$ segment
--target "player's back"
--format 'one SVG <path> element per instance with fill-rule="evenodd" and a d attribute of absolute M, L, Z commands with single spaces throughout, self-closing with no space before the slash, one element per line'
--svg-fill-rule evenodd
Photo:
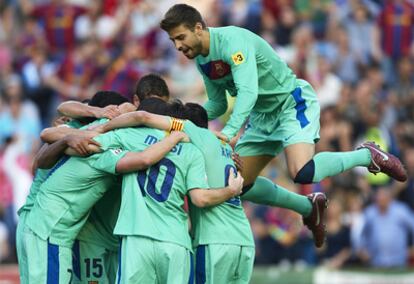
<path fill-rule="evenodd" d="M 233 72 L 238 72 L 240 76 L 242 75 L 245 82 L 249 82 L 251 78 L 256 77 L 250 72 L 255 72 L 249 64 L 253 64 L 257 68 L 258 92 L 259 96 L 264 95 L 283 94 L 290 93 L 296 87 L 296 77 L 292 71 L 284 61 L 278 56 L 273 48 L 262 38 L 248 30 L 239 27 L 231 26 L 211 28 L 209 30 L 211 39 L 209 55 L 205 57 L 201 55 L 196 57 L 196 63 L 202 73 L 216 84 L 226 89 L 233 96 L 237 96 L 237 89 L 234 83 L 234 76 Z M 236 71 L 244 68 L 248 68 L 248 72 Z M 243 82 L 236 82 L 237 85 Z"/>
<path fill-rule="evenodd" d="M 204 161 L 202 155 L 198 149 L 190 143 L 179 143 L 159 162 L 148 169 L 124 176 L 121 207 L 115 233 L 121 235 L 139 235 L 163 241 L 173 242 L 191 249 L 191 244 L 188 233 L 188 217 L 183 208 L 185 196 L 191 188 L 206 188 Z M 141 151 L 161 140 L 166 134 L 165 132 L 148 128 L 124 128 L 100 136 L 96 139 L 106 148 L 121 147 L 125 150 L 134 151 Z"/>
<path fill-rule="evenodd" d="M 199 208 L 191 206 L 192 229 L 194 238 L 194 245 L 218 243 L 225 244 L 225 243 L 249 246 L 254 246 L 253 238 L 250 226 L 245 214 L 239 196 L 216 206 L 205 208 Z M 232 148 L 228 144 L 221 141 L 209 130 L 197 127 L 191 121 L 186 121 L 184 125 L 184 131 L 189 135 L 191 140 L 203 154 L 205 161 L 208 184 L 210 188 L 219 188 L 227 186 L 230 170 L 232 169 L 237 172 L 236 168 L 232 159 Z"/>
<path fill-rule="evenodd" d="M 120 178 L 114 185 L 114 186 L 107 190 L 101 199 L 95 203 L 91 210 L 87 221 L 82 228 L 77 237 L 78 240 L 101 246 L 110 251 L 118 251 L 119 239 L 113 233 L 121 203 L 121 176 Z"/>
<path fill-rule="evenodd" d="M 39 236 L 44 239 L 48 238 L 54 243 L 65 246 L 71 245 L 71 244 L 86 220 L 90 209 L 96 201 L 102 197 L 106 190 L 112 187 L 115 181 L 115 176 L 110 175 L 105 172 L 92 167 L 93 163 L 108 154 L 97 154 L 87 158 L 65 156 L 49 172 L 48 176 L 41 186 L 36 197 L 34 206 L 28 216 L 27 225 Z"/>

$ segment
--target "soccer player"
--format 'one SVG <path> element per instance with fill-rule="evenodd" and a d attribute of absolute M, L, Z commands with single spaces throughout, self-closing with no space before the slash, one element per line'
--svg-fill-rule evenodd
<path fill-rule="evenodd" d="M 146 168 L 158 161 L 185 137 L 179 133 L 173 133 L 160 142 L 139 153 L 124 151 L 120 149 L 110 149 L 86 158 L 74 157 L 68 157 L 62 160 L 52 168 L 37 194 L 34 204 L 26 218 L 26 225 L 23 235 L 23 251 L 27 254 L 28 279 L 23 283 L 67 283 L 71 281 L 72 273 L 72 247 L 79 232 L 86 221 L 91 208 L 103 195 L 106 191 L 111 189 L 116 184 L 117 178 L 115 174 L 128 172 Z"/>
<path fill-rule="evenodd" d="M 196 255 L 196 283 L 248 283 L 253 269 L 254 255 L 254 241 L 250 226 L 241 204 L 240 198 L 236 197 L 216 206 L 205 208 L 199 208 L 190 204 L 190 210 L 193 240 L 193 245 Z M 111 130 L 119 127 L 145 125 L 164 130 L 168 130 L 172 127 L 177 130 L 182 130 L 189 135 L 191 141 L 201 152 L 204 158 L 208 184 L 210 188 L 225 186 L 231 169 L 235 169 L 234 163 L 232 159 L 232 149 L 228 144 L 218 139 L 212 132 L 207 129 L 208 124 L 207 113 L 200 105 L 188 103 L 180 112 L 182 116 L 192 121 L 182 121 L 174 118 L 142 112 L 136 112 L 121 116 L 114 120 L 102 125 L 99 131 Z"/>
<path fill-rule="evenodd" d="M 56 242 L 64 242 L 67 247 L 62 247 L 61 252 L 71 256 L 69 245 L 71 238 L 77 235 L 73 232 L 79 229 L 86 219 L 87 215 L 82 215 L 82 211 L 77 211 L 59 212 L 64 209 L 71 206 L 76 207 L 80 205 L 70 202 L 60 209 L 59 205 L 64 203 L 73 198 L 80 198 L 85 192 L 71 193 L 77 189 L 81 191 L 91 187 L 91 197 L 86 202 L 99 198 L 99 193 L 102 193 L 106 188 L 104 183 L 99 192 L 99 180 L 93 180 L 88 183 L 77 185 L 82 182 L 82 178 L 85 180 L 96 178 L 105 174 L 103 171 L 99 171 L 89 166 L 94 159 L 90 157 L 87 165 L 80 158 L 66 158 L 62 160 L 47 174 L 47 181 L 42 186 L 40 191 L 33 187 L 23 210 L 27 216 L 27 223 L 21 219 L 19 223 L 20 229 L 22 233 L 20 245 L 21 251 L 19 258 L 19 268 L 24 268 L 26 273 L 20 273 L 27 277 L 21 283 L 25 283 L 30 279 L 37 283 L 45 282 L 46 274 L 45 264 L 50 264 L 49 269 L 56 268 L 52 266 L 59 259 L 51 259 L 48 263 L 41 258 L 47 251 L 32 252 L 38 248 L 26 242 L 28 241 L 44 247 L 45 236 L 39 240 L 38 236 L 33 235 L 30 230 L 54 235 L 53 228 L 60 228 L 68 226 L 68 238 L 56 238 Z M 132 162 L 133 169 L 145 165 L 154 159 L 159 158 L 159 155 L 172 148 L 180 139 L 180 134 L 175 134 L 153 147 L 153 151 L 151 147 L 144 153 L 129 153 L 124 157 L 120 161 L 117 165 L 120 171 L 124 171 L 125 165 Z M 83 218 L 77 222 L 75 228 L 70 228 L 69 223 L 55 224 L 57 220 L 69 222 L 75 215 Z M 110 158 L 116 158 L 118 151 L 114 151 L 112 156 L 111 152 L 100 155 L 98 161 L 106 156 Z M 65 279 L 68 275 L 67 270 L 62 270 L 61 276 Z M 52 276 L 59 277 L 59 273 L 53 271 L 47 276 Z M 66 173 L 56 169 L 60 167 L 67 168 Z M 54 249 L 51 251 L 57 253 L 57 246 L 49 245 Z M 63 143 L 54 143 L 50 148 L 55 146 Z M 35 260 L 40 260 L 45 261 L 39 264 Z M 81 167 L 69 167 L 75 164 Z M 147 153 L 154 156 L 148 158 Z M 168 146 L 165 150 L 159 148 Z M 71 262 L 66 259 L 66 264 Z M 62 175 L 66 179 L 61 179 Z M 68 183 L 72 183 L 72 188 Z M 62 229 L 62 234 L 66 230 Z M 27 263 L 22 263 L 25 259 Z M 52 281 L 57 279 L 52 277 Z M 124 155 L 122 152 L 118 155 Z M 51 207 L 47 206 L 49 202 Z M 61 263 L 64 267 L 65 263 Z M 52 240 L 49 240 L 51 245 Z M 83 172 L 81 168 L 85 169 Z"/>
<path fill-rule="evenodd" d="M 114 283 L 118 266 L 119 237 L 113 234 L 113 230 L 115 226 L 121 202 L 121 193 L 120 188 L 115 188 L 106 192 L 102 198 L 95 204 L 91 211 L 89 218 L 78 235 L 73 248 L 73 256 L 74 276 L 73 283 L 84 283 L 87 281 L 96 281 L 106 283 Z M 168 101 L 169 97 L 168 89 L 164 80 L 155 74 L 149 74 L 142 77 L 137 84 L 133 100 L 135 110 L 137 106 L 150 112 L 156 110 L 155 108 L 163 105 L 163 102 Z M 88 109 L 85 109 L 86 113 L 79 113 L 79 109 L 76 103 L 63 103 L 67 105 L 61 105 L 60 111 L 67 115 L 72 116 L 77 114 L 81 116 L 86 115 Z M 106 109 L 105 104 L 100 104 L 98 111 Z M 118 186 L 121 187 L 121 179 Z"/>
<path fill-rule="evenodd" d="M 188 283 L 190 277 L 192 244 L 188 233 L 188 225 L 187 214 L 183 211 L 184 196 L 188 194 L 195 205 L 199 207 L 212 206 L 232 198 L 241 192 L 242 184 L 241 176 L 234 177 L 234 167 L 228 170 L 226 178 L 223 170 L 221 182 L 218 189 L 206 190 L 201 188 L 208 188 L 205 177 L 205 168 L 203 156 L 197 148 L 190 143 L 178 144 L 164 159 L 157 164 L 144 171 L 124 176 L 121 207 L 116 227 L 114 232 L 122 237 L 120 263 L 118 273 L 118 283 Z M 107 133 L 96 138 L 105 147 L 122 147 L 130 150 L 137 151 L 157 141 L 163 137 L 165 132 L 148 128 L 126 128 Z M 228 185 L 224 184 L 228 180 Z"/>
<path fill-rule="evenodd" d="M 262 169 L 278 154 L 283 150 L 286 157 L 289 174 L 296 183 L 307 184 L 321 181 L 325 177 L 333 176 L 356 166 L 365 166 L 373 173 L 383 172 L 400 181 L 405 181 L 407 177 L 406 171 L 398 158 L 381 150 L 378 146 L 371 142 L 362 143 L 355 151 L 345 152 L 322 152 L 315 155 L 315 144 L 319 139 L 319 125 L 320 109 L 315 92 L 308 82 L 297 78 L 285 62 L 283 62 L 266 41 L 248 30 L 233 26 L 208 29 L 199 12 L 194 8 L 185 4 L 177 4 L 169 9 L 161 22 L 161 28 L 168 33 L 177 50 L 183 53 L 187 58 L 195 60 L 198 69 L 202 75 L 207 90 L 208 100 L 204 106 L 207 111 L 209 119 L 214 119 L 222 115 L 227 109 L 226 91 L 232 96 L 236 96 L 235 106 L 229 120 L 218 136 L 227 142 L 234 137 L 249 117 L 245 132 L 236 145 L 236 152 L 240 154 L 244 163 L 243 175 L 245 180 L 244 192 L 252 198 L 268 199 L 271 205 L 282 207 L 286 203 L 296 211 L 301 211 L 306 225 L 312 230 L 316 246 L 321 246 L 324 239 L 324 226 L 320 221 L 326 205 L 326 197 L 322 194 L 313 194 L 308 197 L 318 210 L 314 210 L 306 198 L 298 196 L 293 197 L 283 188 L 264 178 L 257 178 Z"/>
<path fill-rule="evenodd" d="M 54 165 L 62 158 L 64 150 L 69 147 L 73 149 L 81 156 L 86 156 L 94 152 L 86 146 L 93 145 L 98 148 L 100 144 L 90 138 L 93 136 L 77 129 L 83 125 L 77 120 L 66 120 L 58 119 L 59 123 L 54 122 L 54 129 L 58 132 L 62 130 L 73 133 L 69 135 L 63 134 L 57 136 L 67 135 L 59 141 L 51 144 L 44 144 L 35 157 L 33 166 L 34 178 L 29 194 L 27 197 L 25 205 L 18 210 L 19 220 L 16 232 L 16 245 L 19 264 L 19 271 L 21 282 L 24 283 L 27 279 L 27 257 L 23 251 L 23 234 L 26 224 L 26 216 L 33 206 L 36 197 L 41 185 L 45 180 L 48 175 L 50 168 Z M 106 92 L 98 91 L 89 103 L 89 110 L 103 110 L 98 106 L 110 106 L 112 110 L 123 103 L 128 101 L 116 92 Z M 50 133 L 48 138 L 53 138 L 53 133 Z M 60 137 L 54 137 L 57 139 Z"/>
<path fill-rule="evenodd" d="M 113 234 L 113 230 L 116 222 L 121 201 L 121 191 L 116 188 L 107 191 L 104 195 L 94 206 L 87 221 L 78 235 L 73 248 L 73 259 L 74 283 L 82 283 L 86 281 L 95 281 L 107 283 L 114 283 L 118 264 L 118 248 L 119 242 L 118 237 Z M 113 91 L 101 92 L 99 97 L 94 96 L 88 106 L 75 101 L 64 102 L 57 108 L 60 113 L 80 120 L 90 122 L 87 117 L 98 118 L 114 118 L 120 113 L 131 111 L 122 107 L 127 99 L 119 95 L 122 99 L 116 100 L 110 99 Z M 137 106 L 148 111 L 154 111 L 163 106 L 163 103 L 169 99 L 169 93 L 168 88 L 164 80 L 157 75 L 153 74 L 149 74 L 142 77 L 137 84 L 133 98 L 134 106 L 132 110 L 135 110 Z M 56 130 L 49 129 L 44 131 L 43 138 L 55 139 L 60 137 L 56 135 Z M 118 108 L 114 108 L 121 103 L 122 103 Z M 121 180 L 118 185 L 121 186 Z"/>

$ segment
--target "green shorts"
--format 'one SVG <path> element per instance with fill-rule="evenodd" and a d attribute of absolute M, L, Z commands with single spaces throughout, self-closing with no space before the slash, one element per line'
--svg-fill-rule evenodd
<path fill-rule="evenodd" d="M 27 267 L 27 256 L 24 249 L 24 232 L 26 225 L 25 226 L 27 211 L 23 210 L 20 214 L 17 226 L 16 233 L 16 249 L 17 255 L 20 280 L 21 283 L 28 283 L 24 281 L 26 280 L 28 276 L 26 275 L 28 274 Z"/>
<path fill-rule="evenodd" d="M 80 240 L 76 240 L 72 249 L 74 278 L 72 283 L 115 283 L 118 266 L 118 251 L 109 250 L 101 246 Z"/>
<path fill-rule="evenodd" d="M 286 147 L 293 144 L 302 143 L 309 143 L 314 144 L 319 140 L 320 118 L 320 106 L 315 92 L 309 83 L 303 80 L 297 80 L 298 84 L 297 88 L 288 96 L 281 108 L 277 108 L 271 112 L 267 113 L 261 113 L 252 111 L 244 133 L 236 145 L 236 152 L 243 156 L 250 156 L 269 155 L 274 156 L 278 154 Z"/>
<path fill-rule="evenodd" d="M 190 251 L 182 246 L 171 243 L 158 241 L 148 238 L 136 236 L 126 236 L 122 238 L 120 261 L 117 276 L 117 283 L 132 283 L 130 284 L 141 283 L 149 284 L 156 283 L 187 284 L 192 277 L 192 256 Z"/>
<path fill-rule="evenodd" d="M 27 273 L 21 283 L 71 283 L 73 274 L 72 271 L 72 252 L 71 248 L 61 246 L 53 244 L 48 241 L 41 239 L 26 226 L 23 228 L 23 240 L 21 244 L 22 255 L 26 255 Z"/>
<path fill-rule="evenodd" d="M 249 283 L 253 269 L 255 251 L 254 247 L 224 244 L 211 244 L 207 245 L 201 245 L 196 248 L 196 262 L 195 283 L 198 284 L 232 284 L 230 283 L 236 284 Z"/>

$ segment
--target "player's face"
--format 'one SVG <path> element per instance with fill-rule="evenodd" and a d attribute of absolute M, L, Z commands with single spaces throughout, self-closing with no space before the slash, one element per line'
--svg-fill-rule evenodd
<path fill-rule="evenodd" d="M 183 53 L 187 58 L 192 59 L 199 55 L 202 49 L 201 34 L 201 30 L 197 23 L 194 31 L 190 30 L 187 26 L 181 25 L 169 31 L 169 37 L 173 42 L 177 50 Z"/>

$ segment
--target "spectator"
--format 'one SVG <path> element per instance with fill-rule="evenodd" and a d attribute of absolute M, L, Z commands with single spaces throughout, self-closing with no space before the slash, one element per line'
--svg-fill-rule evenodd
<path fill-rule="evenodd" d="M 145 58 L 146 54 L 145 49 L 142 43 L 135 41 L 132 39 L 124 44 L 122 52 L 113 62 L 107 69 L 103 79 L 103 84 L 102 89 L 107 90 L 117 91 L 131 100 L 134 93 L 135 84 L 139 79 L 143 72 L 138 63 L 138 58 Z"/>
<path fill-rule="evenodd" d="M 89 2 L 87 13 L 78 17 L 75 22 L 75 35 L 77 40 L 86 40 L 89 38 L 96 38 L 107 46 L 111 46 L 112 42 L 123 27 L 128 19 L 129 8 L 129 1 L 124 1 L 125 4 L 118 8 L 117 13 L 113 16 L 104 13 L 103 9 L 104 3 L 99 0 L 93 0 Z"/>
<path fill-rule="evenodd" d="M 397 78 L 392 85 L 394 96 L 392 99 L 393 106 L 395 107 L 397 113 L 400 120 L 404 120 L 408 119 L 413 120 L 414 118 L 413 112 L 414 106 L 414 80 L 413 71 L 414 71 L 412 59 L 408 56 L 404 56 L 398 60 L 397 67 Z"/>
<path fill-rule="evenodd" d="M 350 42 L 350 49 L 359 64 L 364 65 L 369 65 L 373 59 L 376 60 L 381 60 L 381 51 L 378 43 L 379 31 L 375 27 L 375 25 L 369 13 L 368 7 L 360 3 L 353 5 L 352 14 L 343 21 L 343 24 L 347 31 Z"/>
<path fill-rule="evenodd" d="M 407 206 L 393 199 L 391 188 L 386 188 L 382 187 L 377 190 L 375 203 L 369 206 L 365 211 L 365 221 L 362 234 L 362 241 L 359 253 L 362 259 L 368 263 L 371 267 L 405 267 L 408 263 L 408 238 L 409 234 L 414 234 L 414 216 Z"/>
<path fill-rule="evenodd" d="M 396 185 L 397 194 L 399 200 L 409 206 L 411 210 L 414 210 L 414 144 L 412 144 L 406 149 L 405 149 L 403 157 L 404 157 L 404 163 L 406 167 L 408 175 L 408 181 L 405 183 Z"/>
<path fill-rule="evenodd" d="M 35 6 L 28 0 L 21 0 L 22 9 L 26 15 L 30 15 L 37 18 L 44 28 L 47 40 L 52 53 L 57 56 L 57 60 L 61 59 L 65 52 L 69 51 L 75 47 L 75 35 L 74 31 L 75 21 L 77 17 L 86 12 L 84 8 L 68 4 L 63 0 L 51 0 L 51 1 L 41 5 Z"/>
<path fill-rule="evenodd" d="M 178 54 L 177 59 L 173 65 L 169 68 L 168 81 L 172 97 L 178 98 L 186 102 L 196 102 L 201 103 L 205 101 L 205 92 L 203 83 L 201 78 L 197 72 L 196 68 L 183 54 Z"/>
<path fill-rule="evenodd" d="M 315 89 L 316 93 L 318 94 L 318 98 L 321 109 L 329 105 L 336 104 L 339 99 L 341 90 L 342 84 L 341 80 L 331 71 L 331 64 L 328 57 L 321 55 L 318 56 L 316 72 L 310 73 L 309 78 L 310 82 Z"/>
<path fill-rule="evenodd" d="M 338 114 L 336 107 L 333 105 L 324 108 L 321 112 L 321 138 L 319 142 L 316 146 L 317 152 L 328 151 L 348 151 L 352 150 L 352 127 L 350 123 L 346 120 L 342 119 Z"/>
<path fill-rule="evenodd" d="M 318 255 L 319 259 L 322 263 L 328 267 L 337 269 L 343 266 L 351 256 L 350 228 L 344 224 L 343 219 L 344 208 L 342 203 L 338 197 L 334 198 L 331 198 L 327 213 L 327 239 L 322 249 L 318 251 Z"/>
<path fill-rule="evenodd" d="M 336 53 L 336 57 L 333 61 L 333 67 L 335 72 L 341 80 L 342 82 L 350 84 L 355 84 L 359 78 L 359 74 L 358 65 L 356 57 L 352 52 L 350 48 L 349 36 L 347 32 L 342 27 L 338 27 L 335 31 L 335 37 L 337 48 Z"/>
<path fill-rule="evenodd" d="M 0 125 L 2 126 L 0 129 L 0 143 L 4 143 L 5 139 L 11 137 L 16 137 L 22 139 L 24 142 L 24 153 L 33 153 L 33 151 L 37 151 L 39 146 L 40 122 L 38 112 L 34 104 L 24 99 L 24 96 L 21 83 L 21 79 L 16 75 L 11 75 L 6 81 L 4 97 L 6 105 L 0 113 Z"/>
<path fill-rule="evenodd" d="M 42 128 L 45 128 L 49 126 L 55 111 L 56 99 L 56 93 L 46 83 L 49 78 L 54 74 L 56 66 L 48 60 L 46 48 L 38 47 L 32 49 L 30 53 L 30 59 L 23 65 L 21 73 L 22 73 L 22 78 L 25 91 L 29 99 L 35 103 L 39 111 L 42 123 Z"/>
<path fill-rule="evenodd" d="M 410 49 L 412 42 L 412 32 L 414 25 L 414 11 L 412 3 L 406 0 L 391 0 L 386 2 L 378 18 L 378 26 L 381 31 L 381 44 L 384 56 L 382 61 L 385 75 L 389 84 L 395 80 L 395 64 L 398 59 L 405 55 L 409 55 Z"/>
<path fill-rule="evenodd" d="M 93 39 L 88 39 L 78 43 L 73 51 L 67 53 L 64 59 L 58 68 L 58 71 L 52 76 L 45 77 L 47 85 L 54 89 L 59 95 L 61 100 L 75 99 L 76 100 L 82 100 L 91 98 L 96 91 L 95 79 L 97 78 L 98 72 L 97 60 L 99 48 L 99 42 Z"/>

